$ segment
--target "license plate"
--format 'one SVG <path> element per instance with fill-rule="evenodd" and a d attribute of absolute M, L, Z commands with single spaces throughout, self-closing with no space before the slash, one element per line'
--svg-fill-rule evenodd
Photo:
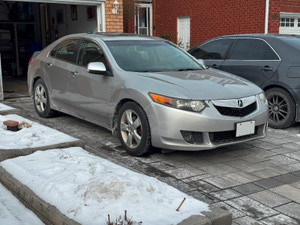
<path fill-rule="evenodd" d="M 236 137 L 244 136 L 247 135 L 254 134 L 255 130 L 255 121 L 249 121 L 247 122 L 237 123 L 236 126 Z"/>

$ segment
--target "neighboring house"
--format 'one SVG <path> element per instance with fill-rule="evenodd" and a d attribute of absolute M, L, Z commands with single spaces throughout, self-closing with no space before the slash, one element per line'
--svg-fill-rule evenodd
<path fill-rule="evenodd" d="M 2 57 L 2 67 L 4 78 L 7 76 L 26 76 L 28 61 L 34 51 L 41 49 L 55 40 L 65 35 L 74 33 L 95 32 L 99 31 L 108 32 L 123 32 L 123 0 L 32 0 L 8 0 L 4 1 L 0 1 L 0 50 Z"/>
<path fill-rule="evenodd" d="M 211 38 L 223 35 L 245 33 L 270 33 L 293 34 L 300 34 L 300 0 L 201 0 L 124 0 L 124 31 L 164 37 L 169 39 L 183 48 L 188 49 L 202 42 Z"/>

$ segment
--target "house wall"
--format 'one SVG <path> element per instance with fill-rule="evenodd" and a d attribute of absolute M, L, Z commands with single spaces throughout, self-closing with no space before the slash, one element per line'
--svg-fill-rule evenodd
<path fill-rule="evenodd" d="M 269 33 L 277 33 L 279 32 L 279 28 L 280 12 L 291 13 L 300 13 L 300 1 L 298 0 L 270 0 L 269 17 Z"/>
<path fill-rule="evenodd" d="M 119 4 L 120 4 L 119 7 L 118 14 L 116 14 L 116 15 L 112 13 L 113 5 L 114 0 L 106 0 L 105 3 L 105 14 L 106 28 L 106 32 L 123 32 L 123 0 L 118 0 Z"/>
<path fill-rule="evenodd" d="M 135 0 L 125 0 L 123 1 L 124 9 L 124 14 L 123 18 L 124 24 L 124 32 L 127 33 L 135 33 L 134 22 L 134 8 Z"/>
<path fill-rule="evenodd" d="M 170 37 L 171 41 L 177 44 L 177 17 L 183 17 L 190 16 L 191 26 L 191 46 L 192 47 L 206 40 L 217 36 L 240 33 L 264 33 L 265 9 L 265 0 L 243 0 L 235 1 L 221 0 L 217 1 L 207 0 L 198 1 L 186 0 L 153 0 L 153 27 L 154 25 L 153 35 L 156 36 Z"/>

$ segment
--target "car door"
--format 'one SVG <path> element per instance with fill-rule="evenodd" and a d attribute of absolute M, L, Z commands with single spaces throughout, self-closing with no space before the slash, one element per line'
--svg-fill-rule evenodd
<path fill-rule="evenodd" d="M 74 63 L 76 59 L 77 51 L 77 47 L 79 39 L 69 39 L 61 43 L 51 51 L 47 59 L 47 63 L 46 64 L 45 69 L 47 76 L 47 83 L 52 103 L 58 108 L 64 110 L 69 110 L 68 97 L 68 88 L 69 70 Z"/>
<path fill-rule="evenodd" d="M 82 39 L 77 59 L 77 65 L 73 67 L 69 72 L 70 76 L 69 81 L 69 89 L 73 113 L 90 121 L 105 126 L 109 125 L 109 118 L 111 115 L 111 110 L 114 106 L 111 100 L 112 87 L 114 84 L 114 77 L 98 74 L 94 74 L 87 71 L 87 65 L 91 62 L 103 62 L 109 72 L 111 70 L 108 61 L 101 47 L 95 42 L 91 40 Z"/>
<path fill-rule="evenodd" d="M 280 58 L 276 52 L 273 49 L 265 40 L 257 38 L 238 38 L 234 44 L 228 55 L 228 57 L 223 63 L 221 69 L 225 71 L 229 72 L 242 77 L 253 82 L 258 85 L 262 87 L 264 83 L 272 77 L 277 69 L 280 63 Z"/>
<path fill-rule="evenodd" d="M 213 68 L 220 69 L 223 63 L 227 53 L 233 43 L 235 39 L 233 38 L 219 38 L 221 39 L 216 39 L 205 43 L 194 48 L 189 51 L 189 53 L 193 55 L 196 59 L 200 59 L 204 60 L 205 65 Z"/>

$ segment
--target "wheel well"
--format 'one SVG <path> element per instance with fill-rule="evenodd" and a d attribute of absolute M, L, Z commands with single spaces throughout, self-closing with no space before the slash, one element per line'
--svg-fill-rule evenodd
<path fill-rule="evenodd" d="M 32 85 L 32 94 L 33 92 L 34 86 L 37 81 L 38 80 L 42 78 L 38 76 L 39 77 L 35 77 L 33 80 Z"/>
<path fill-rule="evenodd" d="M 277 85 L 270 85 L 272 86 L 268 86 L 263 89 L 264 91 L 265 92 L 270 89 L 273 88 L 279 88 L 284 90 L 288 93 L 289 93 L 292 98 L 295 104 L 295 100 L 294 97 L 289 90 L 284 87 Z"/>
<path fill-rule="evenodd" d="M 133 102 L 140 106 L 142 109 L 142 106 L 137 102 L 131 99 L 122 99 L 117 105 L 115 109 L 114 115 L 113 117 L 112 132 L 115 137 L 117 135 L 116 130 L 117 132 L 117 124 L 118 114 L 120 109 L 125 103 L 129 102 Z"/>

